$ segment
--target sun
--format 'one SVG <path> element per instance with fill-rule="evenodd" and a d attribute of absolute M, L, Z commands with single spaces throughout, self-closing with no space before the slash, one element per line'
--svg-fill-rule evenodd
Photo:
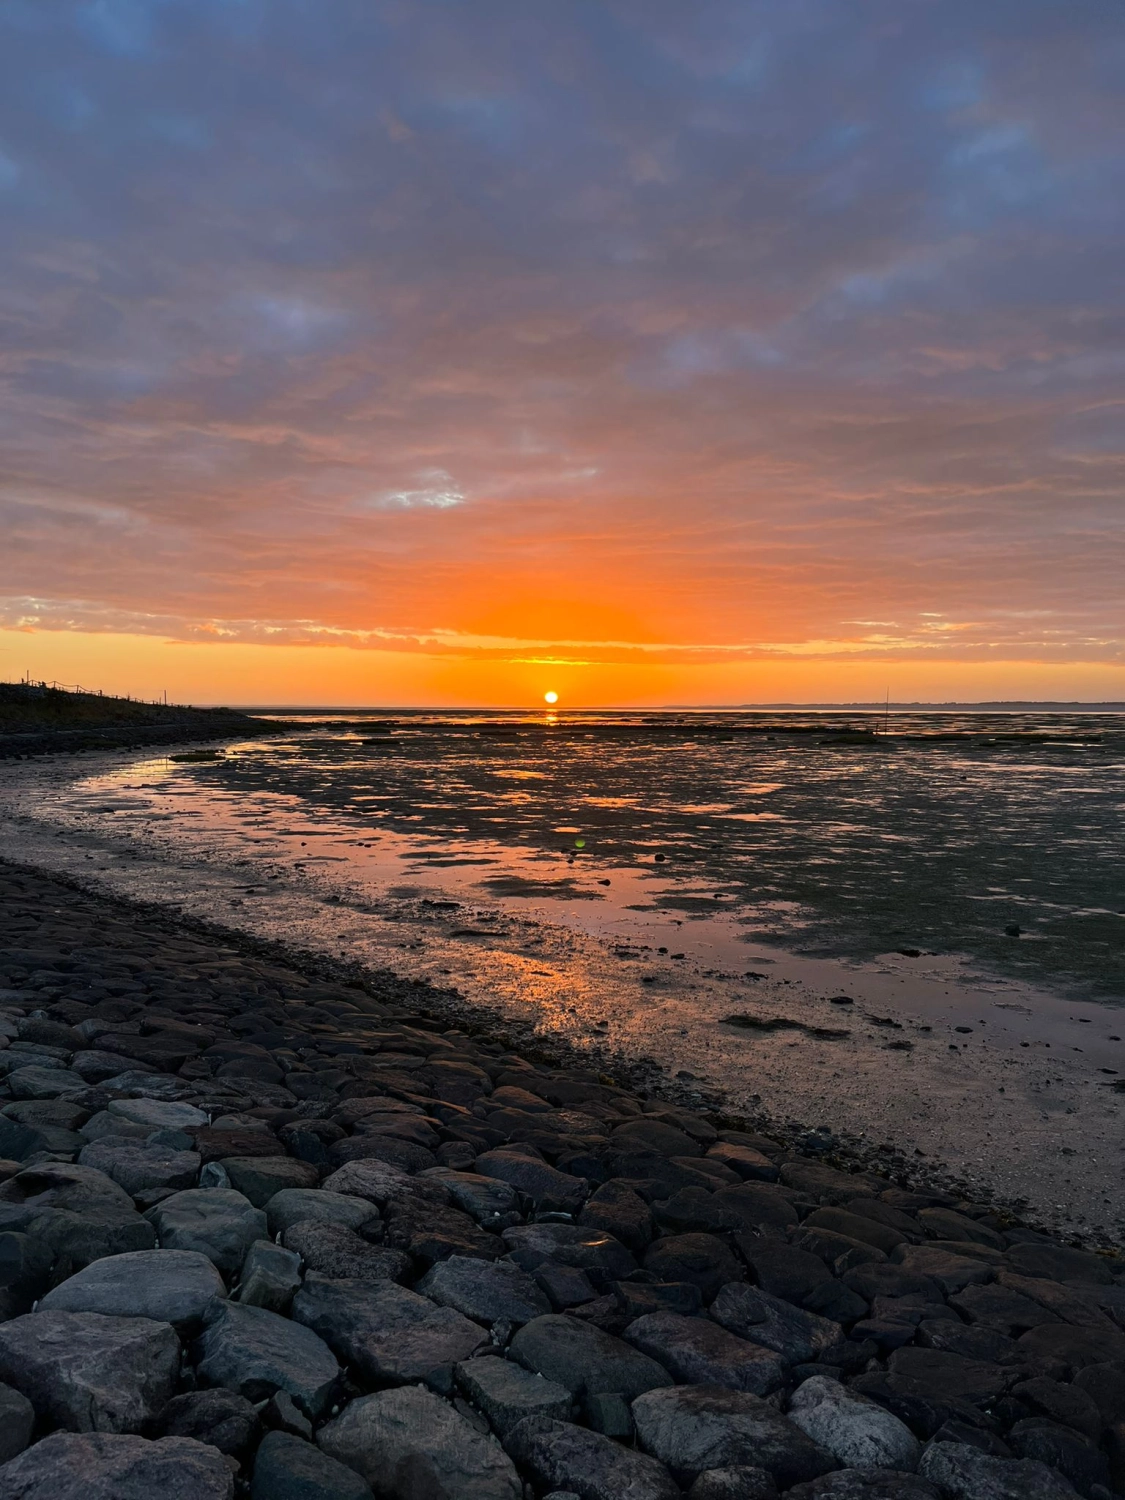
<path fill-rule="evenodd" d="M 558 692 L 551 690 L 544 693 L 544 701 L 552 706 L 558 702 Z"/>

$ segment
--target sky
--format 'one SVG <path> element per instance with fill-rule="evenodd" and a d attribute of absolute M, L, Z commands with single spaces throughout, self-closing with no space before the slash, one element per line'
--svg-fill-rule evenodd
<path fill-rule="evenodd" d="M 1125 15 L 1118 0 L 222 0 L 0 0 L 0 678 L 32 676 L 202 702 L 519 704 L 558 690 L 562 704 L 950 698 L 1125 698 Z"/>

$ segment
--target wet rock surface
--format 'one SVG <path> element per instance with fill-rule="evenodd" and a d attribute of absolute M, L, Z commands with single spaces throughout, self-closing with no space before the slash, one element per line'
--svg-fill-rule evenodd
<path fill-rule="evenodd" d="M 1107 1500 L 1125 1487 L 1125 1262 L 1054 1241 L 977 1201 L 857 1170 L 821 1147 L 803 1154 L 744 1125 L 584 1068 L 512 1051 L 506 1040 L 427 1013 L 428 991 L 390 978 L 353 986 L 76 892 L 60 882 L 0 865 L 0 1121 L 0 1500 L 124 1500 L 166 1493 L 170 1500 L 417 1500 L 422 1496 L 506 1500 L 974 1500 Z"/>

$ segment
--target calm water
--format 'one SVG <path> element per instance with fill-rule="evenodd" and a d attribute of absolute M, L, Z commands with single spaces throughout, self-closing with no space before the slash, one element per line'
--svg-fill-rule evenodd
<path fill-rule="evenodd" d="M 635 872 L 652 876 L 637 887 L 640 905 L 693 917 L 726 909 L 746 934 L 814 954 L 860 957 L 902 949 L 961 954 L 1015 978 L 1107 999 L 1125 999 L 1125 895 L 1121 844 L 1125 815 L 1125 717 L 1113 714 L 891 713 L 888 724 L 858 714 L 726 713 L 709 714 L 503 716 L 374 715 L 331 724 L 294 719 L 291 737 L 240 746 L 218 759 L 177 765 L 177 773 L 255 820 L 321 820 L 377 843 L 381 835 L 411 836 L 411 861 L 470 878 L 483 897 L 594 902 L 608 898 L 597 882 Z"/>

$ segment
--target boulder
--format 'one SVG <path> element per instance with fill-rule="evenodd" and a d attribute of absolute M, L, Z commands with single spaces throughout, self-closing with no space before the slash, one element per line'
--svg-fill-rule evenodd
<path fill-rule="evenodd" d="M 372 1500 L 371 1488 L 355 1471 L 301 1438 L 281 1431 L 272 1431 L 265 1436 L 255 1456 L 249 1500 Z"/>
<path fill-rule="evenodd" d="M 314 1165 L 285 1156 L 269 1157 L 232 1156 L 220 1158 L 220 1164 L 226 1172 L 232 1187 L 244 1195 L 256 1208 L 265 1208 L 274 1197 L 283 1191 L 304 1190 L 315 1190 L 319 1181 L 319 1172 Z"/>
<path fill-rule="evenodd" d="M 298 1253 L 308 1269 L 334 1279 L 384 1280 L 404 1281 L 409 1277 L 410 1259 L 403 1251 L 374 1246 L 340 1223 L 302 1220 L 283 1232 L 284 1247 Z"/>
<path fill-rule="evenodd" d="M 220 1388 L 189 1391 L 173 1397 L 150 1426 L 150 1435 L 188 1437 L 217 1448 L 222 1452 L 240 1458 L 256 1444 L 260 1431 L 259 1420 L 253 1404 L 235 1392 Z"/>
<path fill-rule="evenodd" d="M 503 1230 L 503 1241 L 526 1268 L 531 1268 L 541 1260 L 552 1260 L 584 1270 L 598 1270 L 613 1278 L 625 1278 L 638 1268 L 631 1253 L 611 1235 L 597 1229 L 562 1223 L 547 1222 L 516 1226 Z"/>
<path fill-rule="evenodd" d="M 635 1255 L 641 1255 L 654 1237 L 655 1227 L 651 1210 L 643 1198 L 624 1182 L 611 1180 L 596 1189 L 586 1202 L 577 1220 L 581 1226 L 603 1231 L 622 1243 Z"/>
<path fill-rule="evenodd" d="M 425 1265 L 432 1265 L 453 1255 L 494 1260 L 504 1252 L 504 1244 L 497 1236 L 483 1231 L 469 1215 L 447 1205 L 439 1205 L 419 1199 L 407 1199 L 390 1203 L 387 1208 L 385 1240 L 388 1246 L 409 1253 L 414 1260 Z"/>
<path fill-rule="evenodd" d="M 982 1285 L 995 1279 L 995 1270 L 980 1260 L 952 1253 L 934 1246 L 903 1244 L 893 1252 L 893 1260 L 905 1270 L 928 1278 L 936 1283 L 942 1293 L 948 1296 L 962 1291 L 969 1285 Z"/>
<path fill-rule="evenodd" d="M 889 1382 L 895 1393 L 935 1401 L 955 1399 L 974 1405 L 984 1405 L 997 1399 L 1006 1389 L 1011 1379 L 1009 1373 L 997 1365 L 934 1349 L 908 1347 L 893 1351 L 888 1361 Z"/>
<path fill-rule="evenodd" d="M 224 1282 L 210 1259 L 196 1251 L 166 1249 L 141 1251 L 106 1257 L 89 1265 L 52 1289 L 40 1302 L 40 1311 L 86 1312 L 119 1317 L 140 1317 L 171 1324 L 182 1330 L 197 1327 L 214 1301 L 227 1297 Z"/>
<path fill-rule="evenodd" d="M 1037 1243 L 1024 1243 L 1011 1246 L 1004 1256 L 1008 1266 L 1014 1273 L 1022 1276 L 1071 1283 L 1108 1286 L 1113 1284 L 1113 1276 L 1105 1260 L 1097 1255 L 1062 1246 Z"/>
<path fill-rule="evenodd" d="M 95 1313 L 40 1311 L 0 1324 L 0 1377 L 28 1397 L 40 1418 L 77 1432 L 137 1432 L 161 1409 L 173 1393 L 180 1368 L 180 1343 L 171 1325 L 145 1318 L 110 1317 Z"/>
<path fill-rule="evenodd" d="M 363 1378 L 377 1385 L 422 1380 L 445 1393 L 452 1389 L 452 1366 L 468 1358 L 488 1340 L 482 1328 L 451 1308 L 437 1307 L 426 1298 L 389 1281 L 332 1280 L 311 1272 L 293 1301 L 292 1318 L 314 1330 L 340 1358 L 353 1365 Z"/>
<path fill-rule="evenodd" d="M 233 1189 L 209 1188 L 178 1192 L 161 1201 L 145 1215 L 155 1229 L 162 1247 L 198 1251 L 209 1258 L 220 1272 L 230 1279 L 238 1271 L 251 1244 L 267 1235 L 266 1215 Z"/>
<path fill-rule="evenodd" d="M 0 1185 L 0 1230 L 27 1232 L 53 1254 L 55 1280 L 62 1280 L 89 1263 L 109 1255 L 151 1248 L 155 1242 L 154 1229 L 137 1213 L 129 1195 L 101 1171 L 75 1163 L 43 1162 L 23 1169 Z"/>
<path fill-rule="evenodd" d="M 0 1464 L 5 1464 L 26 1448 L 30 1441 L 35 1422 L 35 1409 L 25 1395 L 9 1385 L 0 1385 Z"/>
<path fill-rule="evenodd" d="M 477 1157 L 475 1165 L 478 1174 L 497 1179 L 516 1189 L 541 1210 L 575 1213 L 582 1207 L 589 1190 L 586 1180 L 559 1171 L 540 1159 L 513 1147 L 505 1147 L 487 1152 Z"/>
<path fill-rule="evenodd" d="M 296 1252 L 266 1240 L 259 1240 L 252 1244 L 243 1263 L 240 1283 L 235 1298 L 240 1304 L 261 1307 L 277 1313 L 285 1313 L 301 1283 L 300 1257 Z"/>
<path fill-rule="evenodd" d="M 528 1323 L 516 1333 L 511 1342 L 511 1356 L 528 1368 L 565 1387 L 577 1396 L 607 1392 L 619 1392 L 629 1401 L 647 1391 L 672 1384 L 672 1378 L 660 1364 L 623 1341 L 591 1324 L 563 1314 L 547 1314 Z"/>
<path fill-rule="evenodd" d="M 497 1220 L 514 1214 L 518 1219 L 518 1196 L 515 1188 L 498 1179 L 474 1172 L 456 1171 L 443 1167 L 434 1167 L 421 1174 L 423 1179 L 436 1180 L 446 1188 L 451 1202 L 458 1208 L 471 1215 L 479 1224 L 490 1229 L 507 1225 L 496 1225 Z"/>
<path fill-rule="evenodd" d="M 835 1457 L 810 1439 L 767 1401 L 752 1394 L 711 1386 L 679 1386 L 640 1395 L 633 1403 L 633 1417 L 642 1447 L 667 1465 L 685 1487 L 704 1470 L 732 1466 L 755 1466 L 767 1470 L 781 1489 L 818 1477 L 836 1467 Z"/>
<path fill-rule="evenodd" d="M 154 1495 L 170 1500 L 233 1500 L 234 1476 L 219 1450 L 188 1438 L 172 1437 L 151 1441 L 139 1437 L 104 1433 L 54 1433 L 0 1468 L 0 1495 L 5 1500 L 153 1500 Z"/>
<path fill-rule="evenodd" d="M 771 1475 L 765 1470 L 752 1466 L 732 1466 L 704 1471 L 695 1479 L 688 1493 L 688 1500 L 777 1500 L 778 1490 Z"/>
<path fill-rule="evenodd" d="M 1011 1460 L 997 1457 L 965 1444 L 937 1442 L 927 1446 L 919 1465 L 919 1475 L 935 1484 L 944 1500 L 1076 1500 L 1076 1492 L 1066 1479 L 1036 1460 Z"/>
<path fill-rule="evenodd" d="M 321 1187 L 333 1193 L 365 1199 L 381 1208 L 393 1201 L 405 1197 L 420 1197 L 432 1202 L 445 1203 L 449 1202 L 449 1191 L 440 1180 L 430 1176 L 413 1177 L 399 1167 L 376 1159 L 350 1161 L 326 1178 Z"/>
<path fill-rule="evenodd" d="M 489 1326 L 499 1319 L 506 1319 L 514 1325 L 521 1325 L 551 1311 L 550 1302 L 531 1277 L 514 1264 L 503 1262 L 493 1263 L 455 1254 L 435 1265 L 418 1284 L 417 1290 L 440 1305 L 453 1308 L 467 1317 Z"/>
<path fill-rule="evenodd" d="M 587 1500 L 678 1500 L 680 1492 L 664 1465 L 603 1435 L 567 1422 L 540 1417 L 527 1417 L 513 1428 L 506 1439 L 509 1451 L 543 1489 L 551 1488 Z"/>
<path fill-rule="evenodd" d="M 663 1281 L 688 1282 L 697 1286 L 705 1303 L 710 1303 L 724 1285 L 745 1279 L 745 1268 L 722 1239 L 708 1233 L 687 1233 L 659 1238 L 645 1251 L 643 1266 Z"/>
<path fill-rule="evenodd" d="M 365 1478 L 377 1490 L 382 1500 L 420 1500 L 424 1497 L 454 1497 L 458 1500 L 522 1500 L 523 1488 L 511 1460 L 495 1439 L 480 1432 L 443 1400 L 423 1388 L 411 1387 L 383 1391 L 354 1400 L 316 1435 L 319 1448 Z"/>
<path fill-rule="evenodd" d="M 573 1402 L 571 1393 L 566 1387 L 527 1370 L 514 1361 L 489 1356 L 471 1359 L 455 1367 L 456 1385 L 484 1414 L 492 1426 L 502 1437 L 523 1418 L 533 1416 L 562 1420 L 569 1420 Z"/>
<path fill-rule="evenodd" d="M 147 1098 L 112 1099 L 107 1106 L 107 1112 L 132 1124 L 145 1127 L 149 1132 L 163 1129 L 187 1130 L 207 1126 L 207 1116 L 204 1111 L 188 1103 Z"/>
<path fill-rule="evenodd" d="M 806 1197 L 815 1199 L 823 1204 L 843 1206 L 860 1196 L 876 1196 L 887 1184 L 874 1178 L 848 1173 L 805 1159 L 786 1162 L 780 1169 L 781 1182 Z"/>
<path fill-rule="evenodd" d="M 627 1327 L 624 1337 L 633 1346 L 656 1360 L 679 1382 L 713 1385 L 765 1395 L 785 1382 L 786 1364 L 774 1351 L 736 1336 L 709 1319 L 659 1312 L 638 1318 Z"/>
<path fill-rule="evenodd" d="M 757 1288 L 738 1282 L 723 1287 L 711 1306 L 711 1316 L 732 1333 L 775 1351 L 788 1363 L 795 1364 L 811 1361 L 843 1339 L 843 1330 L 839 1324 L 794 1306 Z"/>
<path fill-rule="evenodd" d="M 325 1415 L 341 1371 L 327 1344 L 308 1328 L 261 1307 L 220 1302 L 215 1308 L 196 1346 L 197 1371 L 202 1383 L 231 1389 L 252 1402 L 261 1402 L 277 1391 L 284 1391 L 314 1421 Z"/>
<path fill-rule="evenodd" d="M 121 1186 L 133 1198 L 147 1191 L 167 1189 L 180 1190 L 193 1187 L 198 1177 L 201 1162 L 198 1153 L 182 1150 L 173 1150 L 157 1144 L 128 1138 L 108 1136 L 83 1147 L 79 1156 L 80 1163 L 100 1170 Z"/>
<path fill-rule="evenodd" d="M 915 1474 L 884 1469 L 843 1469 L 796 1487 L 787 1492 L 785 1500 L 942 1500 L 941 1493 L 933 1484 Z"/>
<path fill-rule="evenodd" d="M 355 1231 L 364 1225 L 379 1223 L 379 1213 L 372 1203 L 365 1198 L 314 1188 L 287 1188 L 279 1191 L 265 1205 L 269 1235 L 274 1236 L 301 1222 L 310 1221 L 338 1224 Z"/>
<path fill-rule="evenodd" d="M 847 1467 L 888 1469 L 911 1472 L 916 1469 L 921 1453 L 921 1445 L 905 1424 L 877 1403 L 853 1392 L 836 1380 L 821 1376 L 814 1376 L 802 1382 L 790 1397 L 788 1412 L 790 1421 Z"/>

